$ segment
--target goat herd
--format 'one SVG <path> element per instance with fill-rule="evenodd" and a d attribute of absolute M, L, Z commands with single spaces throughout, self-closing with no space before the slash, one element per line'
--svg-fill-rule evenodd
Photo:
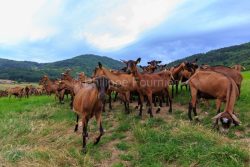
<path fill-rule="evenodd" d="M 169 108 L 168 112 L 172 113 L 172 98 L 178 94 L 179 83 L 181 82 L 181 90 L 183 85 L 190 89 L 191 98 L 188 110 L 188 117 L 192 121 L 192 111 L 197 121 L 198 119 L 196 108 L 197 100 L 200 99 L 206 100 L 215 99 L 217 114 L 214 118 L 215 122 L 214 127 L 226 132 L 232 124 L 237 125 L 241 124 L 234 111 L 234 106 L 237 99 L 240 95 L 240 89 L 243 78 L 240 72 L 244 67 L 240 65 L 236 65 L 230 68 L 225 66 L 215 66 L 203 65 L 199 67 L 196 60 L 192 62 L 184 62 L 174 67 L 169 68 L 165 65 L 160 65 L 161 61 L 152 61 L 148 62 L 148 66 L 139 66 L 142 70 L 138 70 L 138 65 L 142 59 L 138 58 L 137 60 L 122 61 L 126 66 L 119 70 L 107 69 L 99 62 L 93 73 L 91 78 L 86 77 L 83 72 L 78 74 L 78 79 L 74 79 L 70 74 L 71 70 L 69 69 L 62 73 L 61 78 L 52 82 L 47 75 L 42 77 L 39 83 L 43 88 L 37 88 L 30 86 L 26 86 L 25 88 L 17 87 L 0 92 L 0 95 L 14 95 L 20 98 L 23 96 L 27 97 L 31 94 L 39 95 L 45 93 L 48 95 L 54 93 L 56 98 L 62 103 L 64 102 L 64 95 L 71 95 L 71 101 L 70 106 L 76 114 L 76 120 L 75 131 L 78 131 L 78 121 L 81 117 L 83 132 L 82 130 L 83 148 L 83 152 L 86 152 L 86 147 L 87 127 L 89 119 L 95 116 L 99 128 L 100 134 L 95 140 L 95 145 L 99 142 L 104 132 L 102 125 L 101 113 L 105 110 L 106 95 L 108 95 L 109 108 L 112 109 L 111 100 L 111 95 L 115 95 L 114 102 L 118 96 L 123 103 L 125 108 L 125 113 L 130 114 L 130 103 L 138 99 L 139 116 L 141 117 L 142 115 L 144 101 L 146 101 L 147 113 L 153 118 L 153 105 L 157 106 L 156 102 L 160 103 L 155 113 L 160 113 L 163 101 Z M 225 102 L 225 107 L 223 112 L 220 111 L 222 101 Z M 172 93 L 169 92 L 170 85 L 172 85 Z"/>

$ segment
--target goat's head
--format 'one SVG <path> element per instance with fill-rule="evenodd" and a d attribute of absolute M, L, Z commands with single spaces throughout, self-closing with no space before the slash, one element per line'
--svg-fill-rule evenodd
<path fill-rule="evenodd" d="M 147 62 L 147 63 L 152 66 L 157 67 L 157 65 L 161 63 L 163 61 L 159 61 L 153 60 L 149 62 Z"/>
<path fill-rule="evenodd" d="M 135 73 L 137 70 L 137 64 L 140 63 L 141 59 L 142 58 L 138 58 L 136 61 L 132 60 L 126 61 L 121 61 L 126 64 L 126 68 L 127 66 L 126 72 L 130 74 L 131 73 Z"/>
<path fill-rule="evenodd" d="M 40 85 L 46 84 L 44 83 L 48 80 L 48 76 L 46 75 L 45 75 L 40 79 L 39 84 Z"/>
<path fill-rule="evenodd" d="M 104 102 L 105 98 L 105 96 L 107 92 L 110 87 L 111 86 L 118 87 L 122 86 L 112 81 L 108 78 L 104 76 L 100 76 L 86 81 L 83 82 L 85 83 L 89 83 L 89 84 L 93 83 L 95 84 L 97 89 L 99 93 L 98 96 L 100 100 Z"/>
<path fill-rule="evenodd" d="M 223 112 L 218 114 L 214 117 L 213 118 L 215 121 L 216 126 L 219 128 L 220 132 L 225 133 L 227 133 L 233 122 L 234 125 L 239 125 L 240 123 L 239 119 L 233 114 L 232 114 L 228 112 Z"/>
<path fill-rule="evenodd" d="M 97 77 L 106 75 L 105 74 L 104 69 L 102 67 L 102 63 L 100 62 L 98 62 L 98 66 L 96 67 L 92 76 L 93 77 Z"/>

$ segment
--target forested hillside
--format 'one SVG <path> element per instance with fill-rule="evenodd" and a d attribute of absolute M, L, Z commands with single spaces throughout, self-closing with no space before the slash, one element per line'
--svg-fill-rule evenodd
<path fill-rule="evenodd" d="M 248 69 L 250 69 L 250 42 L 244 44 L 227 47 L 215 50 L 210 51 L 206 53 L 202 53 L 193 55 L 179 60 L 173 62 L 168 65 L 170 66 L 175 65 L 180 63 L 186 60 L 188 61 L 192 61 L 198 58 L 198 63 L 200 64 L 219 65 L 231 66 L 235 64 L 240 64 L 244 66 Z"/>
<path fill-rule="evenodd" d="M 96 66 L 97 66 L 98 62 L 102 62 L 104 66 L 109 67 L 107 68 L 117 69 L 121 68 L 123 65 L 122 63 L 118 61 L 104 56 L 100 56 L 87 54 L 88 55 L 82 55 L 69 59 L 61 61 L 59 61 L 51 63 L 40 63 L 25 61 L 16 61 L 4 59 L 0 59 L 0 79 L 8 79 L 18 81 L 38 82 L 42 75 L 46 74 L 50 76 L 51 78 L 55 78 L 59 77 L 61 72 L 65 71 L 65 69 L 69 68 L 73 69 L 73 70 L 72 74 L 76 74 L 78 72 L 84 71 L 87 75 L 91 76 L 93 71 Z"/>

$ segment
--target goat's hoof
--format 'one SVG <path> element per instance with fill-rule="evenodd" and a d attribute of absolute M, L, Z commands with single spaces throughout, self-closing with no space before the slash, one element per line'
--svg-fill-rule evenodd
<path fill-rule="evenodd" d="M 97 145 L 99 143 L 100 139 L 99 137 L 95 139 L 94 145 Z"/>
<path fill-rule="evenodd" d="M 200 123 L 201 122 L 199 118 L 195 118 L 195 122 L 198 123 Z"/>
<path fill-rule="evenodd" d="M 82 153 L 85 154 L 87 153 L 87 151 L 86 147 L 84 148 L 82 148 Z"/>

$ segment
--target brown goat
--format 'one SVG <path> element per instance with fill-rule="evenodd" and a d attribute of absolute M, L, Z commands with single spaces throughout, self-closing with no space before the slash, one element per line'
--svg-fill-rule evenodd
<path fill-rule="evenodd" d="M 115 88 L 110 90 L 112 90 L 118 92 L 123 98 L 125 107 L 125 111 L 128 113 L 130 112 L 129 108 L 130 92 L 138 90 L 137 89 L 137 84 L 135 79 L 133 76 L 133 75 L 117 71 L 115 71 L 109 70 L 102 66 L 102 65 L 99 61 L 99 65 L 95 70 L 93 76 L 96 77 L 101 76 L 105 76 L 111 80 L 121 85 L 121 86 L 119 89 Z"/>
<path fill-rule="evenodd" d="M 49 79 L 47 75 L 44 75 L 39 82 L 39 85 L 42 85 L 45 90 L 47 94 L 48 95 L 52 95 L 50 94 L 55 93 L 55 99 L 58 98 L 59 98 L 60 103 L 61 102 L 60 95 L 58 91 L 58 83 L 54 82 L 53 82 Z"/>
<path fill-rule="evenodd" d="M 237 86 L 233 80 L 225 75 L 214 71 L 200 70 L 199 70 L 190 78 L 188 82 L 189 82 L 191 93 L 192 98 L 190 103 L 189 105 L 188 116 L 191 121 L 192 119 L 191 112 L 193 109 L 193 113 L 197 119 L 196 107 L 197 97 L 199 92 L 205 93 L 204 94 L 214 98 L 218 101 L 221 102 L 226 102 L 224 112 L 220 113 L 215 117 L 214 117 L 216 120 L 216 124 L 218 124 L 218 120 L 220 120 L 222 124 L 223 128 L 229 128 L 232 122 L 236 125 L 240 123 L 238 119 L 234 114 L 234 107 L 236 99 L 239 95 L 238 89 Z"/>
<path fill-rule="evenodd" d="M 184 62 L 178 65 L 179 66 L 172 67 L 170 68 L 170 72 L 172 73 L 174 80 L 173 79 L 172 90 L 172 98 L 174 98 L 174 84 L 175 86 L 175 93 L 177 96 L 178 92 L 178 87 L 181 76 L 179 73 L 184 70 L 185 64 Z"/>
<path fill-rule="evenodd" d="M 78 120 L 79 116 L 81 117 L 82 121 L 82 129 L 83 127 L 82 135 L 82 141 L 83 139 L 82 149 L 85 154 L 86 151 L 86 139 L 88 136 L 87 129 L 88 121 L 94 116 L 95 116 L 97 123 L 99 127 L 100 134 L 99 135 L 95 140 L 94 144 L 97 144 L 100 140 L 104 132 L 102 125 L 101 112 L 102 114 L 103 105 L 105 98 L 105 96 L 109 88 L 110 84 L 113 82 L 109 82 L 111 81 L 105 77 L 98 77 L 94 79 L 93 78 L 90 82 L 89 80 L 88 83 L 94 83 L 92 84 L 83 86 L 77 93 L 75 96 L 73 104 L 73 109 L 74 111 L 77 115 L 77 123 L 75 127 L 75 131 L 79 130 L 78 129 Z"/>
<path fill-rule="evenodd" d="M 7 90 L 9 98 L 11 98 L 12 95 L 16 96 L 14 97 L 22 98 L 22 97 L 24 94 L 24 88 L 17 86 L 16 87 L 10 88 Z"/>
<path fill-rule="evenodd" d="M 153 117 L 152 110 L 152 97 L 153 93 L 164 92 L 167 96 L 170 104 L 169 111 L 170 112 L 172 112 L 172 102 L 168 92 L 169 87 L 169 83 L 172 78 L 171 72 L 166 70 L 163 71 L 158 73 L 148 74 L 142 74 L 138 71 L 137 66 L 141 59 L 139 57 L 136 61 L 130 60 L 126 62 L 125 62 L 127 66 L 127 71 L 128 73 L 132 73 L 135 78 L 138 85 L 138 90 L 140 98 L 140 102 L 141 106 L 140 107 L 140 111 L 139 116 L 142 116 L 142 110 L 144 98 L 143 94 L 144 95 L 146 95 L 149 103 L 149 107 L 148 112 L 149 113 L 151 117 Z M 156 112 L 158 113 L 160 111 L 160 107 L 159 107 Z"/>
<path fill-rule="evenodd" d="M 237 70 L 229 68 L 230 67 L 222 66 L 212 66 L 210 67 L 206 67 L 205 70 L 209 70 L 221 73 L 227 76 L 232 78 L 235 82 L 239 90 L 239 94 L 240 93 L 241 85 L 243 78 L 241 74 Z"/>

